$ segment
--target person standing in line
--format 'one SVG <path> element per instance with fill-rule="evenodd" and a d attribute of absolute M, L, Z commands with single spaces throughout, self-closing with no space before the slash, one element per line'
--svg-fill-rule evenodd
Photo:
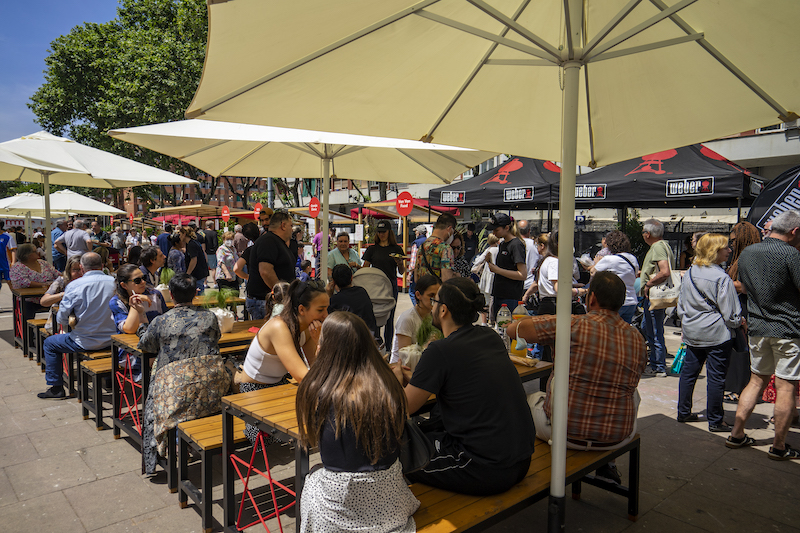
<path fill-rule="evenodd" d="M 73 227 L 58 238 L 55 243 L 55 247 L 68 258 L 76 255 L 79 256 L 87 252 L 92 250 L 92 245 L 91 238 L 86 229 L 87 227 L 83 219 L 74 220 Z"/>
<path fill-rule="evenodd" d="M 387 277 L 392 287 L 395 306 L 391 312 L 384 328 L 383 338 L 386 347 L 390 347 L 394 337 L 394 323 L 396 304 L 398 298 L 399 290 L 396 279 L 405 272 L 403 257 L 404 253 L 402 247 L 398 245 L 390 222 L 386 220 L 380 220 L 376 227 L 375 243 L 367 248 L 362 257 L 364 267 L 374 266 L 383 272 Z"/>
<path fill-rule="evenodd" d="M 292 282 L 295 278 L 295 260 L 290 251 L 287 244 L 291 236 L 292 226 L 290 215 L 284 211 L 277 211 L 271 217 L 269 231 L 259 236 L 251 248 L 247 265 L 249 274 L 247 288 L 246 307 L 251 319 L 263 319 L 266 315 L 266 299 L 274 286 L 280 281 Z"/>
<path fill-rule="evenodd" d="M 660 377 L 666 377 L 666 345 L 664 335 L 665 308 L 654 310 L 650 308 L 649 292 L 651 288 L 667 280 L 675 263 L 673 252 L 667 242 L 663 239 L 664 231 L 664 225 L 656 219 L 649 219 L 644 222 L 642 233 L 644 240 L 650 247 L 641 266 L 640 279 L 641 293 L 644 298 L 642 304 L 644 311 L 644 328 L 650 350 L 650 365 L 645 371 L 645 375 Z"/>
<path fill-rule="evenodd" d="M 157 245 L 164 255 L 165 257 L 169 255 L 169 253 L 171 246 L 170 238 L 173 232 L 173 228 L 171 224 L 165 224 L 162 233 L 159 234 L 156 240 Z"/>
<path fill-rule="evenodd" d="M 617 275 L 624 283 L 626 287 L 626 296 L 624 304 L 619 311 L 620 315 L 627 323 L 631 324 L 638 302 L 635 290 L 635 282 L 638 277 L 639 271 L 638 261 L 631 253 L 630 239 L 622 232 L 617 229 L 608 233 L 604 239 L 609 253 L 600 259 L 593 267 L 595 272 L 610 271 Z"/>
<path fill-rule="evenodd" d="M 739 448 L 755 444 L 755 440 L 745 434 L 744 427 L 755 406 L 757 400 L 767 386 L 771 375 L 775 375 L 776 400 L 774 409 L 775 433 L 772 446 L 768 453 L 769 458 L 775 460 L 800 459 L 800 450 L 791 447 L 785 442 L 795 407 L 795 389 L 800 377 L 800 250 L 800 211 L 787 210 L 772 219 L 770 235 L 760 243 L 749 246 L 740 254 L 738 262 L 739 277 L 747 294 L 749 347 L 751 356 L 751 379 L 740 396 L 734 427 L 725 445 L 731 448 Z"/>
<path fill-rule="evenodd" d="M 427 274 L 432 274 L 442 282 L 455 277 L 453 270 L 454 258 L 453 252 L 450 246 L 454 238 L 457 221 L 453 215 L 445 213 L 438 217 L 431 235 L 417 250 L 416 255 L 414 277 L 418 279 Z"/>
<path fill-rule="evenodd" d="M 64 271 L 66 265 L 67 257 L 58 250 L 55 245 L 56 240 L 66 232 L 67 228 L 67 222 L 65 219 L 61 219 L 56 222 L 56 227 L 51 232 L 51 243 L 53 254 L 53 266 L 58 270 L 62 272 Z"/>
<path fill-rule="evenodd" d="M 531 232 L 531 226 L 529 220 L 521 220 L 517 222 L 517 227 L 520 237 L 525 244 L 525 249 L 526 253 L 525 260 L 527 270 L 525 279 L 523 283 L 523 289 L 526 293 L 534 281 L 534 272 L 539 261 L 540 257 L 536 243 L 530 238 Z M 536 235 L 538 232 L 534 232 Z"/>
<path fill-rule="evenodd" d="M 232 290 L 239 291 L 239 285 L 234 272 L 234 267 L 239 257 L 234 244 L 234 236 L 233 232 L 228 231 L 223 234 L 223 244 L 216 250 L 216 265 L 215 278 L 218 289 L 223 288 L 228 288 Z"/>
<path fill-rule="evenodd" d="M 464 255 L 464 259 L 471 265 L 474 258 L 477 255 L 478 251 L 479 242 L 477 234 L 475 232 L 475 223 L 469 223 L 466 227 L 466 231 L 463 237 Z"/>
<path fill-rule="evenodd" d="M 711 233 L 703 235 L 695 248 L 693 263 L 684 276 L 677 307 L 677 313 L 680 318 L 683 340 L 686 345 L 686 353 L 680 376 L 677 420 L 682 423 L 698 421 L 698 415 L 692 412 L 692 397 L 696 381 L 705 362 L 707 387 L 707 420 L 710 432 L 728 432 L 732 429 L 724 420 L 723 397 L 725 377 L 729 364 L 735 328 L 743 324 L 741 309 L 732 280 L 720 266 L 728 260 L 731 252 L 726 236 Z"/>
<path fill-rule="evenodd" d="M 213 272 L 215 275 L 217 268 L 217 257 L 216 253 L 219 246 L 218 239 L 218 234 L 214 227 L 214 222 L 210 220 L 206 222 L 206 227 L 202 233 L 202 240 L 201 244 L 205 253 L 208 270 Z"/>

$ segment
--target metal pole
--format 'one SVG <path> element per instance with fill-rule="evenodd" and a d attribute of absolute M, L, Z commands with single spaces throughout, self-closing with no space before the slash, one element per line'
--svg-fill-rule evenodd
<path fill-rule="evenodd" d="M 322 158 L 323 195 L 322 216 L 322 247 L 320 255 L 320 272 L 319 279 L 323 281 L 327 284 L 327 267 L 329 222 L 329 201 L 330 179 L 330 167 L 331 159 L 327 158 Z"/>
<path fill-rule="evenodd" d="M 739 197 L 738 196 L 737 201 L 737 222 L 738 224 L 741 220 L 742 199 L 743 198 Z"/>
<path fill-rule="evenodd" d="M 551 489 L 548 510 L 548 532 L 553 533 L 564 530 L 567 419 L 568 407 L 568 381 L 570 365 L 572 281 L 572 263 L 574 242 L 575 180 L 576 175 L 579 86 L 581 63 L 575 60 L 569 60 L 564 63 L 564 79 L 562 121 L 562 165 L 560 186 L 559 225 L 559 237 L 558 285 L 556 307 L 557 316 L 554 359 L 554 374 L 552 384 L 552 400 Z M 569 0 L 570 22 L 573 34 L 572 39 L 576 48 L 573 52 L 574 57 L 579 57 L 583 6 L 581 0 Z"/>
<path fill-rule="evenodd" d="M 44 201 L 45 213 L 45 229 L 44 233 L 48 244 L 45 248 L 46 252 L 46 261 L 52 265 L 53 260 L 52 243 L 51 233 L 52 229 L 51 224 L 50 195 L 50 187 L 49 180 L 50 172 L 43 171 L 41 172 L 42 180 L 42 189 Z"/>
<path fill-rule="evenodd" d="M 267 178 L 268 205 L 269 208 L 274 210 L 274 186 L 272 178 Z"/>

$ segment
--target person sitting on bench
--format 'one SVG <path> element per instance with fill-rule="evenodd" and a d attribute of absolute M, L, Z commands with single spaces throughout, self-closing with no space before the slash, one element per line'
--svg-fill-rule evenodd
<path fill-rule="evenodd" d="M 636 433 L 636 425 L 639 397 L 636 389 L 647 362 L 645 341 L 639 331 L 620 317 L 618 312 L 625 300 L 626 290 L 624 282 L 614 273 L 606 271 L 596 273 L 592 280 L 587 297 L 588 315 L 572 315 L 569 379 L 567 448 L 582 450 L 608 450 L 620 448 L 628 443 Z M 526 318 L 509 326 L 508 333 L 512 339 L 518 336 L 528 342 L 553 344 L 556 330 L 556 316 L 548 315 Z M 534 393 L 530 399 L 537 435 L 541 439 L 549 442 L 551 435 L 551 384 L 555 371 L 547 384 L 547 392 Z M 598 475 L 619 483 L 619 477 L 614 466 L 609 464 L 610 473 L 604 468 L 598 470 Z"/>
<path fill-rule="evenodd" d="M 433 325 L 441 329 L 445 338 L 432 342 L 423 353 L 405 389 L 410 414 L 418 411 L 433 393 L 437 395 L 437 406 L 431 414 L 431 419 L 420 426 L 434 445 L 436 452 L 426 467 L 407 476 L 409 480 L 464 494 L 485 495 L 504 492 L 523 479 L 527 473 L 534 449 L 535 434 L 532 416 L 519 375 L 511 361 L 502 339 L 491 329 L 473 325 L 486 305 L 483 294 L 473 280 L 457 277 L 445 281 L 438 290 L 431 313 Z M 393 369 L 400 379 L 401 368 L 397 366 Z M 403 380 L 410 371 L 403 369 Z"/>
<path fill-rule="evenodd" d="M 80 261 L 84 274 L 67 285 L 60 303 L 57 318 L 58 323 L 67 325 L 71 314 L 75 314 L 76 322 L 70 333 L 51 335 L 44 341 L 43 348 L 46 365 L 46 382 L 50 387 L 47 391 L 37 394 L 40 399 L 64 399 L 62 358 L 64 353 L 73 353 L 88 350 L 97 350 L 109 347 L 111 343 L 111 336 L 118 333 L 108 305 L 115 293 L 115 279 L 102 272 L 102 261 L 98 253 L 88 252 L 82 255 Z"/>

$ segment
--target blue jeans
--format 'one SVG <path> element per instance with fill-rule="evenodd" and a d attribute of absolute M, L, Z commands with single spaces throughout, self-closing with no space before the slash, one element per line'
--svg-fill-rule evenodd
<path fill-rule="evenodd" d="M 56 334 L 46 338 L 43 345 L 43 349 L 46 366 L 46 383 L 50 386 L 63 386 L 63 354 L 83 351 L 83 348 L 74 341 L 69 334 Z"/>
<path fill-rule="evenodd" d="M 196 281 L 197 294 L 201 296 L 204 292 L 206 287 L 205 284 L 205 278 Z"/>
<path fill-rule="evenodd" d="M 631 324 L 634 315 L 637 307 L 636 303 L 631 305 L 623 306 L 619 309 L 619 316 L 629 324 Z"/>
<path fill-rule="evenodd" d="M 409 284 L 409 294 L 412 305 L 412 307 L 416 306 L 417 301 L 416 300 L 415 296 L 416 284 L 415 280 L 412 279 Z"/>
<path fill-rule="evenodd" d="M 266 304 L 265 300 L 261 300 L 249 297 L 245 299 L 245 307 L 248 313 L 251 320 L 260 320 L 266 318 Z"/>
<path fill-rule="evenodd" d="M 679 385 L 678 417 L 690 416 L 692 409 L 692 399 L 696 381 L 705 362 L 707 369 L 707 420 L 710 425 L 718 425 L 723 423 L 724 410 L 723 405 L 724 383 L 730 360 L 733 342 L 729 340 L 721 344 L 709 347 L 695 347 L 687 345 L 685 357 L 680 376 Z"/>
<path fill-rule="evenodd" d="M 650 365 L 653 370 L 657 372 L 666 372 L 666 351 L 664 335 L 664 331 L 665 309 L 650 310 L 649 299 L 645 298 L 642 303 L 644 311 L 643 323 L 647 340 L 650 347 Z"/>

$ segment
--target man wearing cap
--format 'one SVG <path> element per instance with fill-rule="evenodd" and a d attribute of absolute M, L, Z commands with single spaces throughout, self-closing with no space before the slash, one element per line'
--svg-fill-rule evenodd
<path fill-rule="evenodd" d="M 260 211 L 259 216 L 260 229 L 261 235 L 269 231 L 271 218 L 274 213 L 273 209 L 266 207 Z"/>
<path fill-rule="evenodd" d="M 431 274 L 443 282 L 451 278 L 456 277 L 452 269 L 454 261 L 453 251 L 450 245 L 453 239 L 457 222 L 453 215 L 445 213 L 437 218 L 432 234 L 417 250 L 415 266 L 415 278 L 419 279 L 426 274 Z"/>
<path fill-rule="evenodd" d="M 397 277 L 405 272 L 403 260 L 404 252 L 402 247 L 398 245 L 389 220 L 380 220 L 376 227 L 376 233 L 375 244 L 367 248 L 362 257 L 364 267 L 374 266 L 383 272 L 388 278 L 392 287 L 396 306 L 398 295 Z M 386 346 L 391 346 L 394 339 L 394 324 L 395 308 L 393 308 L 386 323 L 384 330 L 384 341 Z"/>
<path fill-rule="evenodd" d="M 475 224 L 470 222 L 467 226 L 466 232 L 463 239 L 464 251 L 464 259 L 471 265 L 474 258 L 477 252 L 479 241 L 475 231 Z"/>
<path fill-rule="evenodd" d="M 426 240 L 428 230 L 426 226 L 421 224 L 414 228 L 415 235 L 415 239 L 412 244 L 409 265 L 409 295 L 411 300 L 412 306 L 416 305 L 415 291 L 416 287 L 416 280 L 414 274 L 416 263 L 416 252 Z"/>
<path fill-rule="evenodd" d="M 495 213 L 491 217 L 487 228 L 502 241 L 499 245 L 496 259 L 492 263 L 491 256 L 487 255 L 487 265 L 490 271 L 495 274 L 492 289 L 493 302 L 491 314 L 493 318 L 504 303 L 511 311 L 515 308 L 523 293 L 523 284 L 526 277 L 526 250 L 525 243 L 517 235 L 514 221 L 506 213 Z"/>

